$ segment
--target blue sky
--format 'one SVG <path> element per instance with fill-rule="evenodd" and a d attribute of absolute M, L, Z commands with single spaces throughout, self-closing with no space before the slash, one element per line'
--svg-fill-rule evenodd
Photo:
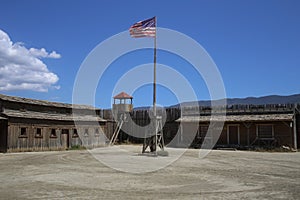
<path fill-rule="evenodd" d="M 224 81 L 227 97 L 234 98 L 239 98 L 251 96 L 261 96 L 274 94 L 281 95 L 289 95 L 299 93 L 300 55 L 300 2 L 296 0 L 256 0 L 243 0 L 177 1 L 121 1 L 111 0 L 104 1 L 30 0 L 23 1 L 9 0 L 2 0 L 0 8 L 0 26 L 2 41 L 0 48 L 0 93 L 10 95 L 62 102 L 71 103 L 74 80 L 79 69 L 86 56 L 101 42 L 114 35 L 127 30 L 134 23 L 141 20 L 156 16 L 158 21 L 158 26 L 175 30 L 184 33 L 202 45 L 216 63 Z M 133 67 L 142 64 L 152 62 L 154 53 L 150 49 L 130 53 L 119 58 L 113 63 L 106 76 L 100 81 L 95 98 L 95 106 L 102 108 L 110 107 L 114 85 L 121 76 Z M 211 99 L 201 76 L 197 75 L 187 61 L 165 51 L 158 51 L 157 58 L 158 62 L 172 67 L 182 73 L 192 84 L 198 99 Z M 134 105 L 139 106 L 152 105 L 152 86 L 148 85 L 139 88 L 134 93 Z M 166 88 L 158 87 L 157 103 L 166 106 L 178 103 L 173 93 Z M 18 48 L 17 55 L 11 55 Z M 162 78 L 167 75 L 157 74 Z M 137 38 L 131 41 L 136 42 Z"/>

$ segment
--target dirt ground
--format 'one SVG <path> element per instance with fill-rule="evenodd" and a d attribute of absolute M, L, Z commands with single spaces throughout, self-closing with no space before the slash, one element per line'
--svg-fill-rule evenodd
<path fill-rule="evenodd" d="M 199 159 L 199 150 L 189 149 L 180 158 L 176 157 L 184 152 L 182 150 L 168 148 L 169 157 L 155 157 L 138 155 L 142 146 L 129 146 L 108 147 L 92 150 L 92 154 L 86 150 L 78 151 L 42 152 L 0 154 L 0 199 L 300 199 L 300 153 L 280 153 L 258 152 L 213 150 L 205 158 Z M 126 154 L 120 153 L 120 148 L 126 150 Z M 164 163 L 172 163 L 165 167 Z M 156 169 L 157 165 L 160 169 Z"/>

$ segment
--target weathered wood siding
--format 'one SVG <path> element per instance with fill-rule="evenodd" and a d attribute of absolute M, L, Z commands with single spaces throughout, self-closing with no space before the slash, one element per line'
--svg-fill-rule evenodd
<path fill-rule="evenodd" d="M 298 113 L 297 112 L 296 119 L 296 130 L 297 134 L 296 132 L 297 138 L 297 145 L 299 150 L 300 148 L 300 114 Z"/>
<path fill-rule="evenodd" d="M 8 139 L 7 137 L 8 146 L 7 144 L 8 152 L 29 151 L 36 151 L 59 150 L 64 150 L 69 148 L 73 146 L 80 145 L 89 148 L 104 146 L 107 139 L 104 133 L 105 129 L 106 129 L 105 125 L 98 126 L 84 125 L 76 126 L 72 123 L 68 122 L 54 122 L 46 124 L 42 123 L 38 123 L 38 120 L 34 120 L 37 122 L 35 124 L 31 123 L 25 123 L 29 121 L 25 119 L 23 122 L 16 123 L 16 122 L 8 124 Z M 26 135 L 21 135 L 21 128 L 26 128 Z M 41 136 L 37 135 L 37 128 L 41 129 Z M 55 129 L 56 136 L 51 135 L 53 129 Z M 78 135 L 74 135 L 74 131 L 76 128 Z M 84 135 L 86 130 L 88 130 L 88 134 Z M 98 129 L 98 132 L 96 133 L 95 129 Z M 65 132 L 62 130 L 67 130 Z"/>
<path fill-rule="evenodd" d="M 274 136 L 276 140 L 278 145 L 280 146 L 285 145 L 283 146 L 288 146 L 292 148 L 293 148 L 293 128 L 290 123 L 282 122 L 275 122 L 277 123 L 273 123 L 274 129 Z"/>
<path fill-rule="evenodd" d="M 166 120 L 164 125 L 163 128 L 164 139 L 166 144 L 170 143 L 172 140 L 172 144 L 175 144 L 173 140 L 175 136 L 179 129 L 179 124 L 174 121 L 180 117 L 180 109 L 176 108 L 168 108 L 170 109 L 166 109 L 165 118 Z M 148 125 L 150 122 L 150 116 L 149 110 L 144 109 L 146 110 L 135 110 L 131 112 L 130 111 L 130 115 L 135 124 L 142 127 Z M 125 128 L 122 130 L 128 130 L 129 134 L 121 130 L 117 141 L 119 142 L 123 142 L 127 141 L 133 143 L 141 143 L 143 142 L 143 138 L 138 138 L 131 135 L 130 136 L 130 132 L 137 132 L 137 130 L 133 130 L 133 127 L 129 125 L 131 124 L 125 122 L 123 126 Z M 112 137 L 113 133 L 117 127 L 117 123 L 114 121 L 111 110 L 104 110 L 101 117 L 107 120 L 106 124 L 106 130 L 107 130 L 106 134 L 109 139 Z M 145 137 L 143 136 L 147 133 L 139 133 L 140 136 Z"/>
<path fill-rule="evenodd" d="M 289 123 L 285 122 L 276 122 L 254 123 L 246 124 L 242 122 L 237 123 L 225 123 L 222 130 L 215 147 L 222 146 L 239 146 L 264 145 L 271 145 L 275 147 L 284 145 L 285 146 L 293 147 L 293 130 Z M 179 133 L 177 136 L 178 139 L 174 146 L 186 146 L 191 143 L 191 147 L 200 148 L 203 142 L 203 137 L 199 137 L 195 132 L 195 126 L 205 126 L 210 125 L 206 123 L 204 124 L 192 123 L 182 123 Z M 265 124 L 272 125 L 274 133 L 274 141 L 267 141 L 267 143 L 258 143 L 257 132 L 256 126 Z M 172 126 L 174 129 L 176 123 L 169 123 L 168 128 L 164 128 L 164 134 L 166 138 L 174 138 L 176 133 L 175 129 L 172 130 Z M 232 134 L 227 130 L 230 126 L 237 127 L 238 131 L 237 131 Z M 212 137 L 216 131 L 215 131 L 212 126 Z M 207 139 L 213 139 L 209 135 Z M 229 133 L 229 138 L 227 137 Z M 171 137 L 168 135 L 171 134 Z M 191 137 L 195 136 L 195 138 Z"/>
<path fill-rule="evenodd" d="M 229 146 L 236 145 L 240 146 L 261 145 L 257 143 L 257 130 L 256 126 L 260 124 L 272 124 L 274 131 L 274 140 L 271 145 L 279 146 L 283 145 L 293 147 L 292 129 L 290 126 L 290 122 L 280 122 L 272 121 L 270 122 L 243 122 L 225 123 L 220 135 L 217 141 L 216 146 Z M 163 128 L 165 143 L 170 146 L 186 146 L 190 143 L 192 147 L 200 147 L 203 141 L 203 138 L 196 137 L 195 129 L 196 130 L 198 129 L 194 127 L 209 125 L 209 123 L 182 123 L 178 123 L 174 121 L 180 117 L 180 109 L 176 108 L 170 108 L 166 110 L 166 122 Z M 142 126 L 149 124 L 150 120 L 148 110 L 138 110 L 131 112 L 132 119 L 137 125 Z M 109 110 L 104 112 L 105 117 L 111 117 L 109 122 L 107 124 L 107 135 L 110 139 L 113 133 L 116 128 L 116 123 L 113 121 L 112 116 Z M 136 143 L 140 143 L 144 141 L 138 138 L 132 137 L 122 131 L 119 136 L 118 141 L 123 142 L 126 140 Z M 227 132 L 228 126 L 237 126 L 239 135 L 232 134 L 230 138 L 230 132 L 231 131 Z M 193 109 L 185 109 L 185 113 L 191 112 L 190 113 L 194 112 Z M 298 119 L 298 124 L 300 124 L 299 116 Z M 298 126 L 298 134 L 300 129 Z M 258 112 L 259 110 L 257 107 L 256 109 Z M 253 107 L 251 111 L 253 111 Z"/>

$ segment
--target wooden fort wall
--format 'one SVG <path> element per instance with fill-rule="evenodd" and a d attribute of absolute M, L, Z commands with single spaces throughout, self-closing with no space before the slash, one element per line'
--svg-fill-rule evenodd
<path fill-rule="evenodd" d="M 19 119 L 8 123 L 7 146 L 7 152 L 32 151 L 62 150 L 64 150 L 77 146 L 84 146 L 87 148 L 92 148 L 102 146 L 104 146 L 107 139 L 105 134 L 106 128 L 105 124 L 96 125 L 87 123 L 78 124 L 74 125 L 74 122 L 49 121 L 37 120 Z M 25 130 L 25 133 L 21 132 Z"/>
<path fill-rule="evenodd" d="M 36 120 L 26 119 L 15 119 L 8 122 L 7 147 L 7 152 L 32 151 L 62 150 L 65 150 L 78 145 L 90 148 L 104 146 L 107 139 L 105 134 L 106 128 L 106 124 L 104 123 L 97 125 L 88 123 L 88 122 L 74 125 L 74 122 L 62 121 Z"/>
<path fill-rule="evenodd" d="M 293 121 L 282 121 L 275 119 L 274 120 L 258 121 L 246 122 L 248 121 L 225 122 L 222 130 L 216 142 L 216 147 L 235 146 L 247 147 L 252 146 L 286 146 L 294 148 L 294 144 Z M 181 110 L 177 108 L 168 108 L 166 111 L 166 123 L 164 124 L 163 131 L 165 143 L 170 146 L 185 146 L 189 144 L 193 147 L 200 147 L 202 144 L 206 133 L 200 133 L 201 126 L 209 126 L 209 122 L 182 123 L 175 121 L 181 117 Z M 293 112 L 293 105 L 286 105 L 249 106 L 231 107 L 227 110 L 227 114 L 232 115 L 257 114 L 292 114 Z M 138 125 L 144 126 L 150 123 L 149 110 L 136 110 L 131 113 L 132 120 Z M 110 110 L 105 110 L 103 118 L 112 120 L 107 125 L 107 135 L 111 136 L 116 128 L 116 124 L 111 117 Z M 119 139 L 120 143 L 126 140 L 133 143 L 140 143 L 144 140 L 133 137 L 121 132 Z M 268 135 L 266 139 L 259 135 L 258 127 L 265 127 L 265 126 L 271 130 L 272 136 Z M 300 120 L 299 113 L 296 113 L 296 120 L 297 139 L 299 145 L 300 143 Z M 212 110 L 207 107 L 200 108 L 201 115 L 209 115 Z M 193 108 L 185 108 L 184 112 L 190 115 L 195 112 Z"/>
<path fill-rule="evenodd" d="M 252 146 L 274 146 L 272 147 L 286 146 L 293 147 L 293 128 L 288 124 L 284 122 L 261 122 L 246 124 L 242 122 L 229 123 L 225 123 L 222 130 L 214 135 L 218 138 L 216 142 L 216 147 L 221 147 L 230 146 L 234 147 L 241 146 L 247 147 Z M 191 146 L 196 147 L 201 147 L 205 137 L 207 136 L 207 132 L 203 133 L 200 131 L 201 127 L 206 127 L 210 125 L 206 123 L 203 124 L 199 123 L 200 124 L 194 123 L 200 126 L 196 133 L 194 133 L 195 137 L 193 142 Z M 258 132 L 258 126 L 269 126 L 271 131 L 269 135 L 264 137 L 260 136 Z M 192 125 L 190 124 L 184 123 L 186 124 L 181 125 L 189 127 Z M 183 137 L 185 137 L 186 129 L 183 129 Z"/>

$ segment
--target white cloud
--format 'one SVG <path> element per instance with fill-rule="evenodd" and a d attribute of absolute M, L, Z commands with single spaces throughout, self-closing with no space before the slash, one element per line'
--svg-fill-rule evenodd
<path fill-rule="evenodd" d="M 61 58 L 61 55 L 56 53 L 57 52 L 53 51 L 50 53 L 49 53 L 43 48 L 40 49 L 30 48 L 29 51 L 32 55 L 32 56 L 40 58 L 53 58 L 58 59 L 56 58 Z"/>
<path fill-rule="evenodd" d="M 57 75 L 49 71 L 47 67 L 40 58 L 54 58 L 56 59 L 62 56 L 54 51 L 49 53 L 43 48 L 39 49 L 33 48 L 27 49 L 21 42 L 13 43 L 9 37 L 5 32 L 0 29 L 0 91 L 19 90 L 30 90 L 43 92 L 47 92 L 49 88 L 59 89 L 59 86 L 55 85 L 59 79 Z"/>
<path fill-rule="evenodd" d="M 48 57 L 51 58 L 55 58 L 56 59 L 61 58 L 61 55 L 57 53 L 55 52 L 57 51 L 52 51 L 49 55 Z"/>

